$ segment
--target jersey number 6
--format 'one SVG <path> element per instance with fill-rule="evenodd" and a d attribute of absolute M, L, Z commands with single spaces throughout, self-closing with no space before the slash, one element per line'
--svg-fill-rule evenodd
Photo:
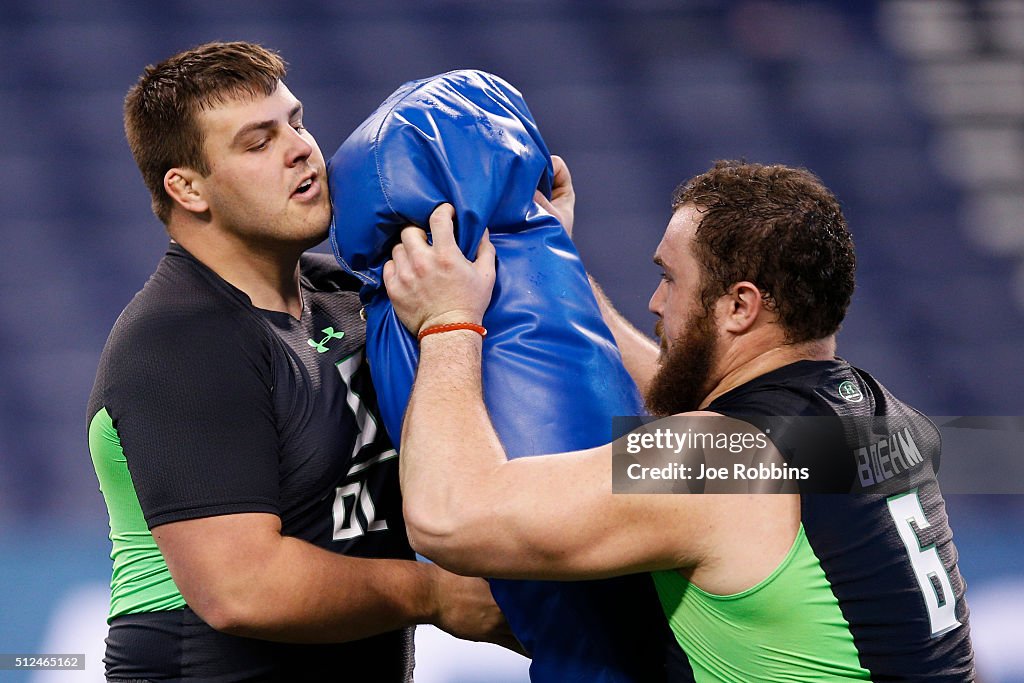
<path fill-rule="evenodd" d="M 932 636 L 957 628 L 960 624 L 955 615 L 955 596 L 950 579 L 934 545 L 923 547 L 912 526 L 912 522 L 920 530 L 930 526 L 920 502 L 918 490 L 913 490 L 887 499 L 888 508 L 900 537 L 906 549 L 929 616 Z"/>

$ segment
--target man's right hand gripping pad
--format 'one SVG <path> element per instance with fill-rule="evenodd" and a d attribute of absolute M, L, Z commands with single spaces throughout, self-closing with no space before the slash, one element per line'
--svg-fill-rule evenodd
<path fill-rule="evenodd" d="M 486 227 L 498 255 L 494 297 L 483 321 L 488 331 L 483 347 L 484 398 L 500 438 L 512 458 L 589 448 L 611 440 L 611 416 L 639 414 L 643 406 L 601 315 L 576 250 L 560 223 L 532 201 L 536 188 L 550 195 L 552 172 L 550 155 L 520 94 L 502 79 L 479 71 L 456 71 L 402 85 L 344 142 L 330 162 L 329 174 L 334 212 L 330 239 L 338 261 L 364 282 L 360 293 L 367 314 L 367 353 L 384 423 L 397 447 L 417 362 L 418 344 L 396 317 L 383 285 L 382 270 L 403 226 L 413 223 L 426 227 L 433 208 L 447 201 L 456 208 L 456 239 L 464 254 L 474 254 Z M 648 575 L 579 583 L 491 580 L 492 591 L 517 636 L 532 655 L 531 678 L 535 681 L 656 681 L 663 678 L 664 619 Z"/>

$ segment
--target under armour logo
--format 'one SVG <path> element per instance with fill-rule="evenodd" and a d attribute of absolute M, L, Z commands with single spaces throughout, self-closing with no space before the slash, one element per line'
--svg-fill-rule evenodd
<path fill-rule="evenodd" d="M 864 397 L 860 390 L 854 382 L 848 380 L 841 383 L 838 388 L 839 395 L 845 400 L 852 403 L 858 403 L 862 401 Z"/>
<path fill-rule="evenodd" d="M 323 329 L 322 332 L 325 335 L 323 339 L 318 342 L 311 338 L 307 340 L 308 345 L 314 348 L 316 348 L 319 353 L 323 353 L 329 350 L 326 343 L 334 339 L 340 339 L 344 337 L 345 333 L 344 331 L 339 331 L 335 332 L 334 328 L 329 326 Z"/>

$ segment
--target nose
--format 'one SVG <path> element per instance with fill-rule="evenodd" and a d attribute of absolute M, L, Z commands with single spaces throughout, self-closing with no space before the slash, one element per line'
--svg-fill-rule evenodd
<path fill-rule="evenodd" d="M 662 314 L 664 302 L 664 290 L 665 284 L 663 280 L 662 280 L 657 287 L 651 297 L 648 304 L 648 310 L 653 314 L 661 318 Z"/>
<path fill-rule="evenodd" d="M 291 129 L 292 133 L 290 140 L 291 144 L 288 150 L 288 160 L 290 165 L 295 165 L 304 161 L 313 154 L 314 146 L 300 130 Z"/>

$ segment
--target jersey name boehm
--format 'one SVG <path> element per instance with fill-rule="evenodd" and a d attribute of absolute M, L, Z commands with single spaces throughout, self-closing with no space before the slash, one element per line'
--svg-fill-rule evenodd
<path fill-rule="evenodd" d="M 870 444 L 856 448 L 853 452 L 861 485 L 867 487 L 883 482 L 920 465 L 924 459 L 908 427 Z"/>

